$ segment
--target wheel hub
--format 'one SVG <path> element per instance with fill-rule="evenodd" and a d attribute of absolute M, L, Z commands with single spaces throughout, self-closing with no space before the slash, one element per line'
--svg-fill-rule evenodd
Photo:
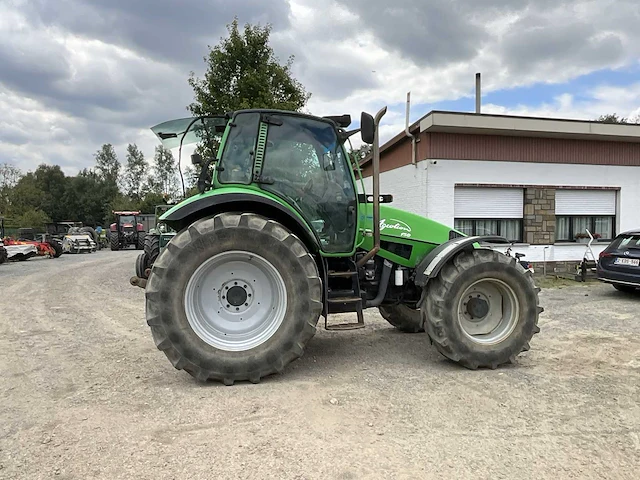
<path fill-rule="evenodd" d="M 495 278 L 488 277 L 477 280 L 466 289 L 460 298 L 458 309 L 458 321 L 465 335 L 474 342 L 482 344 L 495 344 L 499 343 L 509 336 L 516 326 L 518 320 L 520 308 L 518 299 L 513 289 L 505 282 Z"/>
<path fill-rule="evenodd" d="M 252 304 L 255 298 L 255 294 L 253 289 L 250 285 L 252 280 L 236 279 L 232 279 L 222 284 L 222 286 L 218 289 L 219 303 L 226 311 L 233 313 L 238 313 L 246 311 Z"/>
<path fill-rule="evenodd" d="M 489 312 L 489 304 L 486 299 L 482 298 L 479 294 L 475 297 L 471 296 L 468 302 L 467 301 L 466 308 L 467 312 L 471 318 L 471 320 L 480 320 L 484 318 Z"/>

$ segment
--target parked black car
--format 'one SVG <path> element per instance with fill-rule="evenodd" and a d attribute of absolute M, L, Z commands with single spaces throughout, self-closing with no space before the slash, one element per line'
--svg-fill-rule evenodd
<path fill-rule="evenodd" d="M 597 275 L 600 280 L 611 284 L 618 290 L 626 292 L 633 292 L 640 288 L 640 229 L 622 233 L 617 236 L 604 251 L 600 253 L 599 260 L 597 266 Z"/>

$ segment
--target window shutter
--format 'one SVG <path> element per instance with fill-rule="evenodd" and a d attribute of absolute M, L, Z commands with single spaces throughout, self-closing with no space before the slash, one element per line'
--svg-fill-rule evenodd
<path fill-rule="evenodd" d="M 523 218 L 523 214 L 524 194 L 523 189 L 517 188 L 489 187 L 456 187 L 454 197 L 454 212 L 455 218 L 488 218 L 492 219 L 497 218 Z"/>
<path fill-rule="evenodd" d="M 582 190 L 556 189 L 556 215 L 563 216 L 577 216 L 582 215 L 593 216 L 598 215 L 607 216 L 616 214 L 616 191 L 612 190 Z"/>

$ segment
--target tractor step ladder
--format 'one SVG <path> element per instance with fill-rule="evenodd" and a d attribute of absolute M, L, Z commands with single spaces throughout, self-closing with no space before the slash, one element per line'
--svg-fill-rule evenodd
<path fill-rule="evenodd" d="M 325 319 L 325 330 L 351 330 L 364 328 L 363 305 L 363 301 L 360 290 L 358 274 L 355 264 L 350 260 L 349 265 L 350 270 L 346 271 L 329 271 L 328 276 L 329 280 L 328 299 L 328 313 Z M 329 313 L 338 313 L 355 312 L 357 315 L 357 322 L 331 325 L 328 322 Z M 351 289 L 342 288 L 338 289 L 332 289 L 332 284 L 331 279 L 336 279 L 345 280 L 351 278 Z"/>

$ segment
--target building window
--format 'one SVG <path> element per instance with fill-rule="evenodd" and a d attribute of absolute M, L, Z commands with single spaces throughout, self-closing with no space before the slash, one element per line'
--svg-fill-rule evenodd
<path fill-rule="evenodd" d="M 612 240 L 615 236 L 615 216 L 556 216 L 556 241 L 576 241 L 580 238 L 588 238 L 587 229 L 596 239 L 603 240 Z"/>
<path fill-rule="evenodd" d="M 501 236 L 512 242 L 522 242 L 523 236 L 523 224 L 522 219 L 460 219 L 456 218 L 454 222 L 455 229 L 469 236 L 492 235 Z"/>

